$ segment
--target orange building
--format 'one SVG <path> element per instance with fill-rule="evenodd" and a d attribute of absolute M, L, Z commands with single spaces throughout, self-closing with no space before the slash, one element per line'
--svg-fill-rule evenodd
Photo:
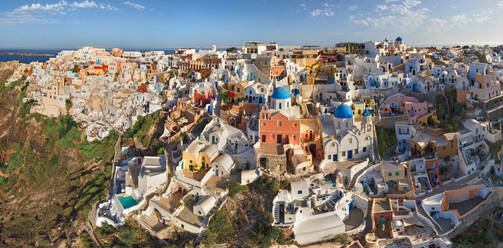
<path fill-rule="evenodd" d="M 279 112 L 272 114 L 271 113 L 268 108 L 267 105 L 263 105 L 262 110 L 260 113 L 259 126 L 259 135 L 261 144 L 291 144 L 300 145 L 300 120 L 290 120 L 284 115 Z"/>
<path fill-rule="evenodd" d="M 446 133 L 442 134 L 434 132 L 428 129 L 423 130 L 425 131 L 419 131 L 417 135 L 414 138 L 410 139 L 410 145 L 411 151 L 413 156 L 429 158 L 434 158 L 436 154 L 436 156 L 441 159 L 450 156 L 456 156 L 458 153 L 458 145 L 456 133 Z"/>
<path fill-rule="evenodd" d="M 481 205 L 480 204 L 486 200 L 491 191 L 483 185 L 479 184 L 480 185 L 471 185 L 461 188 L 454 190 L 444 191 L 441 204 L 441 211 L 444 212 L 449 211 L 453 211 L 457 219 L 462 218 L 468 215 Z"/>

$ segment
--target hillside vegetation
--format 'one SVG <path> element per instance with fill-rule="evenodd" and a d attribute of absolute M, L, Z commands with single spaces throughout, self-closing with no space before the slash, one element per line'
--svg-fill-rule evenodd
<path fill-rule="evenodd" d="M 22 102 L 27 86 L 23 79 L 7 85 L 5 81 L 8 75 L 4 75 L 0 80 L 0 246 L 17 247 L 53 247 L 61 245 L 75 245 L 77 235 L 83 229 L 85 220 L 92 204 L 106 197 L 111 171 L 111 161 L 114 151 L 114 145 L 119 135 L 113 132 L 110 136 L 98 142 L 87 143 L 82 129 L 68 115 L 57 118 L 49 118 L 36 114 L 29 114 L 34 101 Z"/>

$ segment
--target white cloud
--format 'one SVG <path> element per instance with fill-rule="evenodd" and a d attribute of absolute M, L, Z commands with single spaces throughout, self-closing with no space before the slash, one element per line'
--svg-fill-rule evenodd
<path fill-rule="evenodd" d="M 72 8 L 97 8 L 98 6 L 94 1 L 90 1 L 86 0 L 85 1 L 79 2 L 73 2 L 71 5 Z"/>
<path fill-rule="evenodd" d="M 350 18 L 352 22 L 356 24 L 360 24 L 365 26 L 369 26 L 369 24 L 367 20 L 362 18 L 358 18 L 353 15 L 351 15 Z"/>
<path fill-rule="evenodd" d="M 123 4 L 134 8 L 138 10 L 144 10 L 145 8 L 145 6 L 140 4 L 128 1 L 126 1 L 121 4 Z"/>
<path fill-rule="evenodd" d="M 499 2 L 497 4 L 498 7 L 503 7 L 503 0 Z"/>
<path fill-rule="evenodd" d="M 429 22 L 425 29 L 429 32 L 434 33 L 442 32 L 446 30 L 449 26 L 448 24 L 449 22 L 447 20 L 439 18 L 432 18 L 428 20 L 430 21 Z"/>
<path fill-rule="evenodd" d="M 26 4 L 17 8 L 10 12 L 11 13 L 15 14 L 15 13 L 19 14 L 31 12 L 57 12 L 62 13 L 64 10 L 65 6 L 69 4 L 65 1 L 63 0 L 53 4 L 47 4 L 33 3 L 30 5 Z"/>
<path fill-rule="evenodd" d="M 86 1 L 78 2 L 73 2 L 70 7 L 74 9 L 94 8 L 98 9 L 107 10 L 112 10 L 114 11 L 118 9 L 109 4 L 97 3 L 95 1 L 91 1 L 85 0 Z"/>
<path fill-rule="evenodd" d="M 387 0 L 385 5 L 377 5 L 373 15 L 365 15 L 353 16 L 350 18 L 353 23 L 373 27 L 380 30 L 387 31 L 391 30 L 403 33 L 424 25 L 428 17 L 427 16 L 429 9 L 419 6 L 423 3 L 418 0 L 404 0 L 400 1 L 396 0 Z"/>
<path fill-rule="evenodd" d="M 312 17 L 313 16 L 318 16 L 322 15 L 329 16 L 333 16 L 334 14 L 334 12 L 330 9 L 316 9 L 311 12 Z"/>
<path fill-rule="evenodd" d="M 71 11 L 76 11 L 80 9 L 98 9 L 112 11 L 118 10 L 117 8 L 109 4 L 99 3 L 87 0 L 79 2 L 76 1 L 71 4 L 65 0 L 61 0 L 52 4 L 44 4 L 38 3 L 26 4 L 14 9 L 14 10 L 7 12 L 0 16 L 0 24 L 13 24 L 36 23 L 53 23 L 57 21 L 52 17 L 60 15 L 64 15 Z"/>
<path fill-rule="evenodd" d="M 452 16 L 450 19 L 451 23 L 454 25 L 464 25 L 470 22 L 471 22 L 471 18 L 463 14 L 457 14 L 459 15 Z"/>
<path fill-rule="evenodd" d="M 475 10 L 470 13 L 460 13 L 450 16 L 435 16 L 431 13 L 430 9 L 423 6 L 422 0 L 385 0 L 386 4 L 377 4 L 374 11 L 365 15 L 361 14 L 349 16 L 352 23 L 361 25 L 373 28 L 382 32 L 390 32 L 402 34 L 407 33 L 414 33 L 426 31 L 432 33 L 437 33 L 451 31 L 457 28 L 472 24 L 485 23 L 493 18 L 495 11 L 492 9 L 483 9 Z M 503 0 L 501 2 L 503 8 Z"/>
<path fill-rule="evenodd" d="M 322 16 L 320 15 L 327 16 L 334 16 L 335 12 L 334 14 L 333 8 L 336 6 L 334 5 L 326 2 L 322 4 L 321 8 L 317 8 L 313 10 L 310 12 L 311 16 Z"/>
<path fill-rule="evenodd" d="M 358 10 L 360 8 L 356 5 L 352 5 L 348 7 L 348 9 L 354 11 L 354 10 Z"/>
<path fill-rule="evenodd" d="M 427 31 L 439 33 L 440 32 L 452 31 L 454 29 L 462 27 L 471 24 L 478 24 L 487 22 L 491 20 L 494 11 L 490 9 L 483 9 L 476 13 L 471 15 L 461 14 L 457 14 L 446 19 L 436 18 L 431 18 L 427 26 Z"/>

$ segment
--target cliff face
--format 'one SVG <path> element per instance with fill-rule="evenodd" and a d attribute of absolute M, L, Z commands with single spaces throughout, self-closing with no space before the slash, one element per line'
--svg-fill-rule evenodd
<path fill-rule="evenodd" d="M 100 142 L 90 143 L 85 142 L 83 132 L 70 117 L 49 118 L 36 114 L 30 114 L 31 103 L 22 103 L 22 98 L 25 82 L 18 82 L 6 86 L 5 81 L 14 71 L 18 64 L 17 62 L 0 63 L 0 247 L 29 247 L 33 246 L 50 247 L 74 247 L 81 246 L 78 236 L 85 226 L 87 214 L 93 203 L 105 198 L 110 176 L 110 165 L 113 147 L 118 135 L 114 134 Z"/>
<path fill-rule="evenodd" d="M 19 62 L 17 61 L 8 61 L 10 62 L 6 62 L 0 63 L 0 81 L 4 81 L 8 79 L 8 77 L 14 73 L 15 69 L 17 69 L 19 65 Z"/>

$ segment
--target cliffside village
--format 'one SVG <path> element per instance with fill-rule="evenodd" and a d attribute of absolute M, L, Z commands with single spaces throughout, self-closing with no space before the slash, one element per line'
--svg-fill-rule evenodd
<path fill-rule="evenodd" d="M 122 134 L 133 126 L 139 116 L 160 112 L 167 115 L 161 140 L 168 147 L 162 156 L 125 156 L 115 164 L 112 188 L 108 199 L 96 205 L 96 226 L 107 224 L 118 226 L 131 217 L 154 236 L 166 240 L 175 229 L 194 234 L 196 244 L 206 235 L 208 224 L 215 212 L 223 206 L 229 196 L 228 186 L 234 183 L 247 185 L 264 176 L 290 181 L 290 188 L 279 190 L 270 207 L 274 226 L 292 230 L 296 244 L 305 245 L 333 239 L 338 234 L 359 234 L 362 238 L 350 247 L 452 247 L 451 237 L 464 230 L 481 216 L 492 215 L 495 207 L 503 207 L 501 147 L 494 154 L 491 149 L 502 140 L 503 97 L 501 93 L 503 50 L 486 47 L 417 48 L 406 45 L 401 37 L 391 40 L 338 44 L 332 47 L 308 46 L 282 46 L 276 43 L 245 42 L 240 49 L 178 49 L 170 54 L 160 51 L 143 52 L 85 47 L 75 51 L 63 51 L 44 63 L 23 64 L 11 80 L 17 80 L 27 69 L 29 85 L 24 101 L 36 101 L 31 111 L 49 116 L 70 115 L 85 129 L 88 141 L 104 139 L 112 129 Z M 438 95 L 448 104 L 448 92 L 454 92 L 456 104 L 465 110 L 457 130 L 444 131 L 439 120 Z M 397 145 L 379 147 L 380 139 L 385 139 L 377 129 L 393 130 Z M 198 134 L 193 131 L 204 118 L 210 120 Z"/>

